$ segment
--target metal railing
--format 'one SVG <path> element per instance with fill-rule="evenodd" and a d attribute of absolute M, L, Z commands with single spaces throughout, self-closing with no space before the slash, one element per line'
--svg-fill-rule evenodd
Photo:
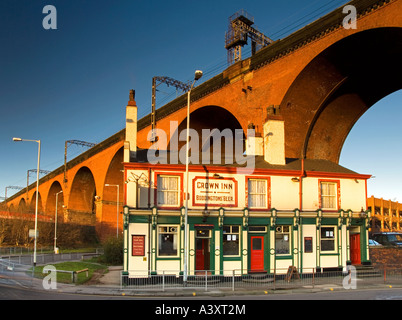
<path fill-rule="evenodd" d="M 64 261 L 79 260 L 85 260 L 95 256 L 99 256 L 101 253 L 97 252 L 93 253 L 84 253 L 80 252 L 62 253 L 57 254 L 51 253 L 39 253 L 38 251 L 36 259 L 37 264 L 44 264 L 55 263 Z M 26 265 L 33 265 L 33 255 L 31 251 L 29 254 L 12 254 L 2 255 L 0 258 L 3 261 L 7 260 L 11 262 Z"/>
<path fill-rule="evenodd" d="M 398 285 L 402 285 L 402 269 L 390 267 L 384 268 L 375 268 L 370 267 L 357 269 L 349 268 L 347 270 L 318 272 L 313 268 L 308 269 L 304 268 L 302 273 L 297 273 L 290 274 L 288 269 L 274 269 L 267 272 L 254 273 L 250 272 L 245 273 L 244 270 L 226 270 L 216 274 L 214 270 L 190 271 L 188 277 L 187 282 L 183 280 L 182 272 L 170 270 L 166 270 L 160 271 L 156 274 L 145 271 L 131 271 L 127 273 L 122 272 L 121 276 L 120 289 L 141 291 L 157 291 L 164 292 L 168 290 L 184 290 L 205 291 L 224 290 L 228 291 L 247 290 L 261 290 L 266 291 L 270 290 L 293 289 L 320 289 L 325 288 L 332 289 L 349 289 L 364 288 L 387 284 Z"/>

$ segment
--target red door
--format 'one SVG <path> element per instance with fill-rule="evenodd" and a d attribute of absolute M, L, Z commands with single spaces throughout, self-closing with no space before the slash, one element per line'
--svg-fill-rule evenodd
<path fill-rule="evenodd" d="M 196 270 L 209 270 L 210 266 L 209 265 L 209 239 L 197 238 L 196 239 Z"/>
<path fill-rule="evenodd" d="M 253 272 L 264 271 L 264 237 L 262 236 L 251 236 L 250 239 L 251 244 L 250 249 L 251 247 L 250 258 L 250 271 Z"/>
<path fill-rule="evenodd" d="M 355 265 L 361 264 L 361 259 L 360 240 L 360 234 L 351 234 L 350 237 L 350 250 L 351 262 L 354 266 Z"/>

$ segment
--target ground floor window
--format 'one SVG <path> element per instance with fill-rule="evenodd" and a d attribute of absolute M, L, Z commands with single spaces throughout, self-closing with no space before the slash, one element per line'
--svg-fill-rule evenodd
<path fill-rule="evenodd" d="M 281 225 L 283 226 L 276 226 L 275 239 L 275 253 L 278 255 L 286 255 L 290 254 L 290 226 L 286 225 Z"/>
<path fill-rule="evenodd" d="M 164 256 L 169 257 L 178 255 L 178 247 L 177 249 L 178 241 L 178 227 L 176 226 L 159 226 L 158 229 L 158 255 L 163 257 Z"/>
<path fill-rule="evenodd" d="M 324 252 L 334 252 L 335 250 L 335 246 L 336 236 L 335 227 L 321 227 L 321 251 Z"/>
<path fill-rule="evenodd" d="M 223 226 L 223 255 L 226 256 L 238 256 L 240 253 L 239 249 L 240 249 L 239 243 L 240 233 L 240 226 Z"/>

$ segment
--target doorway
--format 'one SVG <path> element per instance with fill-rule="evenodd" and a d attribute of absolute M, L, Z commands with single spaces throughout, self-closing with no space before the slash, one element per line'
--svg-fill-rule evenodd
<path fill-rule="evenodd" d="M 361 263 L 361 257 L 360 238 L 360 234 L 351 234 L 350 237 L 350 252 L 351 264 L 354 265 L 360 265 Z"/>
<path fill-rule="evenodd" d="M 209 270 L 210 268 L 210 258 L 209 245 L 210 239 L 206 239 L 198 238 L 196 240 L 196 269 L 197 271 L 204 270 Z"/>
<path fill-rule="evenodd" d="M 211 230 L 207 229 L 197 229 L 196 232 L 196 246 L 195 263 L 195 267 L 196 271 L 206 270 L 210 270 L 211 267 L 210 262 L 210 244 Z"/>
<path fill-rule="evenodd" d="M 264 236 L 252 236 L 251 235 L 250 240 L 250 272 L 263 272 L 264 270 Z"/>

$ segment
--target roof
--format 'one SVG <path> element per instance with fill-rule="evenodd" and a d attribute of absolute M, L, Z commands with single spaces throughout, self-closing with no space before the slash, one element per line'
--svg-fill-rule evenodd
<path fill-rule="evenodd" d="M 241 165 L 235 161 L 231 161 L 231 159 L 226 159 L 226 164 L 223 158 L 220 164 L 213 163 L 213 155 L 211 154 L 209 163 L 204 163 L 200 161 L 197 163 L 189 163 L 190 167 L 200 166 L 205 168 L 216 167 L 217 171 L 220 168 L 246 168 L 251 166 L 253 169 L 270 170 L 281 171 L 291 173 L 296 171 L 300 172 L 303 168 L 305 172 L 329 173 L 345 175 L 360 176 L 363 178 L 369 178 L 369 175 L 360 175 L 356 172 L 331 161 L 322 159 L 304 159 L 304 165 L 301 159 L 286 158 L 286 165 L 274 165 L 265 161 L 263 156 L 248 157 L 244 157 Z M 180 157 L 177 157 L 179 161 L 174 161 L 170 162 L 171 156 L 172 154 L 177 155 L 177 153 L 166 152 L 166 157 L 162 158 L 162 155 L 156 155 L 160 161 L 152 162 L 148 161 L 148 149 L 141 149 L 137 151 L 137 160 L 129 163 L 138 165 L 143 164 L 146 166 L 152 165 L 159 166 L 184 166 L 185 163 L 180 162 Z"/>

